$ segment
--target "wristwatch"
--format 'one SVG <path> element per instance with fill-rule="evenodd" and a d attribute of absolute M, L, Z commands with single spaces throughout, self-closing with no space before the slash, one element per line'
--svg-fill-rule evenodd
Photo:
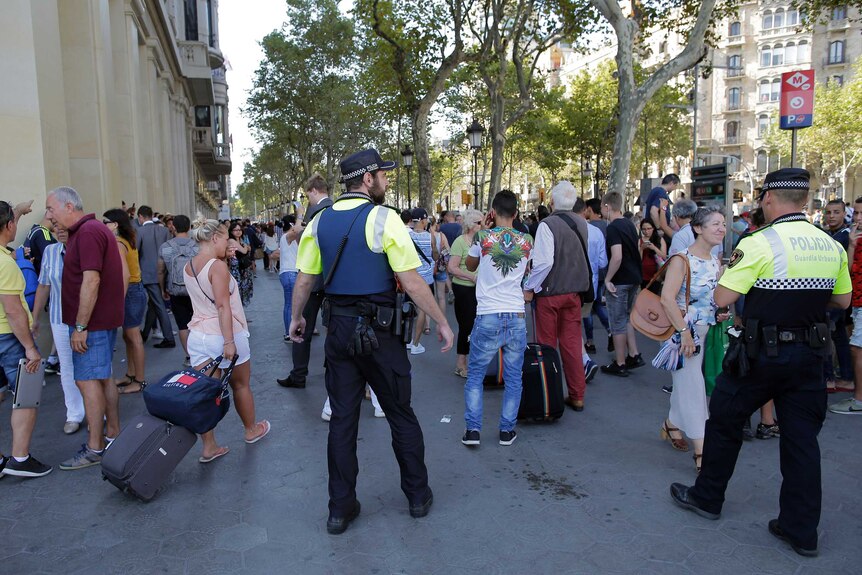
<path fill-rule="evenodd" d="M 88 330 L 86 325 L 76 324 L 74 327 L 76 332 L 80 333 Z"/>

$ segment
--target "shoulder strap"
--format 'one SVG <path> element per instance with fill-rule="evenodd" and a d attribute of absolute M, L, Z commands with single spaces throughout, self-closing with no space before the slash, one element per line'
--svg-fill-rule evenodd
<path fill-rule="evenodd" d="M 413 238 L 411 236 L 411 241 L 413 244 L 417 253 L 426 263 L 426 264 L 431 265 L 431 261 L 424 253 Z"/>
<path fill-rule="evenodd" d="M 370 201 L 359 209 L 357 214 L 352 221 L 349 227 L 343 236 L 339 244 L 338 248 L 334 257 L 332 266 L 324 281 L 324 287 L 328 286 L 331 282 L 334 274 L 340 262 L 340 259 L 346 245 L 351 230 L 360 215 L 366 212 L 366 208 L 373 207 L 373 205 Z"/>
<path fill-rule="evenodd" d="M 192 271 L 197 284 L 202 294 L 214 305 L 217 305 L 213 298 L 210 297 L 203 289 L 198 277 L 198 274 L 195 269 L 193 261 L 193 257 L 189 260 L 189 264 Z"/>
<path fill-rule="evenodd" d="M 669 257 L 666 261 L 651 279 L 648 284 L 644 287 L 642 291 L 647 291 L 652 284 L 665 276 L 668 267 L 673 258 L 677 257 L 681 257 L 684 263 L 686 271 L 685 296 L 687 310 L 690 302 L 690 294 L 691 274 L 690 265 L 688 259 L 687 251 L 675 254 Z"/>
<path fill-rule="evenodd" d="M 592 268 L 585 242 L 576 226 L 576 221 L 568 214 L 564 212 L 561 212 L 557 215 L 564 220 L 574 232 L 579 239 L 588 269 L 588 273 L 590 289 L 592 289 L 593 283 L 593 279 Z"/>

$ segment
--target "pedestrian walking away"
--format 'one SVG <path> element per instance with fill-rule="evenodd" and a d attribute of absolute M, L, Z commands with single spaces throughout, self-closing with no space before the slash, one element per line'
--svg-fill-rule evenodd
<path fill-rule="evenodd" d="M 396 313 L 396 305 L 403 307 L 403 294 L 398 295 L 396 285 L 400 284 L 415 304 L 435 321 L 444 352 L 452 347 L 454 336 L 426 282 L 416 271 L 420 264 L 415 247 L 396 212 L 382 206 L 388 184 L 387 172 L 395 167 L 395 162 L 383 161 L 375 149 L 367 149 L 350 156 L 340 163 L 342 178 L 347 190 L 331 208 L 316 214 L 301 238 L 297 260 L 299 272 L 294 290 L 290 335 L 294 342 L 301 342 L 310 328 L 302 315 L 318 276 L 322 276 L 325 296 L 324 321 L 328 328 L 325 344 L 326 366 L 326 385 L 332 409 L 327 450 L 329 473 L 329 516 L 326 529 L 332 534 L 342 534 L 361 511 L 356 492 L 358 469 L 356 448 L 360 408 L 367 382 L 375 392 L 392 430 L 392 446 L 401 471 L 401 488 L 407 498 L 410 515 L 417 518 L 427 515 L 433 502 L 424 456 L 423 434 L 411 405 L 411 369 L 405 346 L 411 335 L 412 313 Z"/>
<path fill-rule="evenodd" d="M 316 326 L 323 300 L 323 276 L 318 276 L 309 294 L 307 302 L 302 312 L 307 328 L 300 342 L 294 338 L 291 346 L 292 368 L 287 377 L 276 380 L 280 386 L 288 388 L 305 388 L 309 369 L 312 339 Z M 333 203 L 329 196 L 330 190 L 325 178 L 319 174 L 315 174 L 305 183 L 305 192 L 309 206 L 302 224 L 302 230 L 297 230 L 301 235 L 313 218 L 321 211 L 331 207 Z M 291 290 L 291 294 L 295 286 L 296 279 Z M 289 333 L 285 334 L 290 337 Z"/>

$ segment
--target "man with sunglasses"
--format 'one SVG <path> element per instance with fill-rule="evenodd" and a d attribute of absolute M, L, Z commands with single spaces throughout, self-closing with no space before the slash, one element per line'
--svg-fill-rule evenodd
<path fill-rule="evenodd" d="M 781 426 L 780 451 L 782 479 L 779 516 L 768 524 L 769 533 L 789 543 L 795 552 L 804 556 L 816 556 L 821 505 L 820 453 L 817 438 L 826 413 L 826 389 L 822 377 L 822 362 L 829 349 L 827 308 L 846 309 L 851 301 L 851 283 L 846 252 L 840 244 L 823 231 L 808 222 L 803 211 L 809 196 L 809 172 L 799 168 L 785 168 L 767 175 L 758 201 L 769 224 L 741 239 L 713 295 L 718 308 L 731 306 L 744 294 L 744 345 L 749 364 L 719 374 L 710 402 L 710 416 L 706 425 L 702 469 L 693 487 L 672 483 L 670 493 L 677 504 L 711 520 L 719 519 L 727 486 L 734 470 L 743 439 L 743 426 L 748 416 L 769 400 L 774 400 Z"/>

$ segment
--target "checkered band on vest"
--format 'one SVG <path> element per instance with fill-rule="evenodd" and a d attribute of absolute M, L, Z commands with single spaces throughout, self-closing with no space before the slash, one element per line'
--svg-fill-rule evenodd
<path fill-rule="evenodd" d="M 766 279 L 760 278 L 754 283 L 754 287 L 763 289 L 780 290 L 833 290 L 836 283 L 836 278 L 796 278 Z"/>
<path fill-rule="evenodd" d="M 762 187 L 763 191 L 774 189 L 809 189 L 809 182 L 806 180 L 790 180 L 788 181 L 783 181 L 765 182 Z"/>

